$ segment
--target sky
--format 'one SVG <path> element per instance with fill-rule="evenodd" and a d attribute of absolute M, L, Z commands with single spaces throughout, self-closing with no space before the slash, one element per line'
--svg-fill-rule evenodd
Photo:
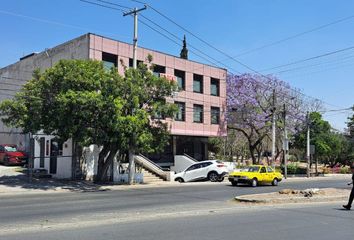
<path fill-rule="evenodd" d="M 320 99 L 328 112 L 324 113 L 324 117 L 335 129 L 342 130 L 346 127 L 347 118 L 353 112 L 330 110 L 346 109 L 354 105 L 354 0 L 202 0 L 140 0 L 153 7 L 141 12 L 139 27 L 138 45 L 178 56 L 181 49 L 181 40 L 186 34 L 189 59 L 226 68 L 232 73 L 250 73 L 254 71 L 264 74 L 272 74 L 304 93 L 308 99 Z M 89 32 L 98 34 L 125 42 L 131 43 L 133 32 L 133 18 L 128 16 L 124 17 L 120 10 L 102 7 L 78 0 L 0 0 L 0 69 L 17 61 L 23 56 L 33 52 L 39 52 Z M 127 10 L 129 8 L 142 8 L 143 4 L 130 0 L 86 0 L 111 7 Z M 185 29 L 180 28 L 166 19 L 161 14 L 168 17 Z M 143 24 L 149 24 L 155 31 Z"/>

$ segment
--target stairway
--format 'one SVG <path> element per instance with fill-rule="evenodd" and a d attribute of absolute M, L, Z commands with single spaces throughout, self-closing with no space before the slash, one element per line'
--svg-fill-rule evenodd
<path fill-rule="evenodd" d="M 164 180 L 158 176 L 146 169 L 142 167 L 141 172 L 142 174 L 143 172 L 143 183 L 148 183 L 146 184 L 153 183 L 164 182 Z"/>

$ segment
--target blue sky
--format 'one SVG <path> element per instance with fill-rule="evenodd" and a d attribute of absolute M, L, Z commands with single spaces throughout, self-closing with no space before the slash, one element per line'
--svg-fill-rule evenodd
<path fill-rule="evenodd" d="M 243 55 L 240 54 L 317 27 L 354 15 L 354 0 L 196 0 L 146 0 L 146 2 L 196 35 L 245 64 L 258 71 L 338 50 L 354 46 L 354 17 L 341 22 L 278 44 Z M 133 21 L 131 17 L 123 17 L 121 12 L 92 5 L 76 0 L 0 0 L 0 37 L 0 68 L 15 62 L 24 55 L 49 48 L 88 32 L 92 32 L 126 42 L 132 42 Z M 354 49 L 352 49 L 325 57 L 263 72 L 274 74 L 294 87 L 300 89 L 307 95 L 324 100 L 326 109 L 337 109 L 348 108 L 354 104 Z M 139 45 L 175 55 L 179 54 L 180 46 L 143 25 L 139 24 Z M 243 66 L 214 50 L 187 33 L 187 43 L 197 48 L 231 68 L 240 72 L 251 72 Z M 182 38 L 185 32 L 162 17 L 150 8 L 142 14 Z M 336 128 L 340 130 L 344 128 L 349 112 L 329 112 L 323 116 Z M 128 0 L 105 0 L 129 7 L 142 7 L 141 4 Z M 189 58 L 201 62 L 207 62 L 190 52 Z"/>

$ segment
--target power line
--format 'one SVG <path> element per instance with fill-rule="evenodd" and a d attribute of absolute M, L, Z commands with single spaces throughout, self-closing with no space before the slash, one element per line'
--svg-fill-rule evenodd
<path fill-rule="evenodd" d="M 294 39 L 307 34 L 314 32 L 333 25 L 349 20 L 353 18 L 354 18 L 354 15 L 350 15 L 352 16 L 345 17 L 326 24 L 319 26 L 303 32 L 298 33 L 282 39 L 278 40 L 274 42 L 263 45 L 259 47 L 254 48 L 243 52 L 235 56 L 235 57 L 239 57 L 254 52 L 273 46 L 284 42 L 289 40 Z"/>
<path fill-rule="evenodd" d="M 87 3 L 98 6 L 109 9 L 114 10 L 116 10 L 124 12 L 125 10 L 121 8 L 118 8 L 109 6 L 95 2 L 90 1 L 86 0 L 79 0 L 79 1 Z M 101 0 L 97 0 L 95 1 L 99 1 Z"/>
<path fill-rule="evenodd" d="M 12 12 L 0 10 L 0 13 L 10 15 L 17 17 L 26 18 L 32 20 L 41 22 L 49 24 L 56 25 L 64 27 L 82 30 L 87 31 L 96 31 L 101 33 L 105 33 L 110 35 L 120 37 L 127 38 L 127 36 L 123 36 L 117 35 L 113 33 L 103 31 L 99 30 L 91 29 L 79 26 L 68 24 L 63 23 L 55 21 L 30 16 Z M 83 1 L 85 0 L 81 0 L 79 1 Z"/>
<path fill-rule="evenodd" d="M 349 60 L 354 57 L 354 55 L 351 55 L 346 57 L 330 60 L 330 61 L 315 63 L 317 64 L 313 64 L 297 67 L 286 69 L 272 74 L 281 74 L 298 70 L 314 67 L 323 65 L 328 64 L 336 64 L 345 62 L 349 62 L 347 61 L 342 61 L 348 59 L 350 59 Z"/>
<path fill-rule="evenodd" d="M 226 65 L 195 47 L 189 44 L 189 46 L 205 56 L 206 56 L 214 61 L 216 61 L 214 62 L 213 62 L 197 53 L 194 51 L 190 50 L 190 52 L 212 64 L 217 66 L 219 64 L 214 64 L 216 63 L 215 62 L 220 63 L 221 64 L 227 68 L 232 69 L 231 67 Z M 166 38 L 171 41 L 180 46 L 180 43 L 175 41 L 170 37 L 163 33 L 157 30 L 150 25 L 140 19 L 138 21 L 152 30 Z M 172 36 L 180 41 L 182 41 L 182 39 L 177 36 L 150 19 L 146 17 L 141 14 L 140 16 L 152 23 L 156 26 L 158 27 Z M 114 10 L 116 10 L 124 12 L 124 9 L 108 6 L 90 1 L 84 0 L 80 0 L 80 1 L 95 5 L 106 8 Z M 116 6 L 122 6 L 120 5 L 106 1 L 101 1 L 99 2 L 104 2 L 111 5 Z"/>
<path fill-rule="evenodd" d="M 332 55 L 337 53 L 346 51 L 354 49 L 354 46 L 350 46 L 352 47 L 349 47 L 333 51 L 329 52 L 319 55 L 303 59 L 292 62 L 285 64 L 284 64 L 269 68 L 260 70 L 262 72 L 267 71 L 292 65 L 308 61 L 324 57 Z"/>

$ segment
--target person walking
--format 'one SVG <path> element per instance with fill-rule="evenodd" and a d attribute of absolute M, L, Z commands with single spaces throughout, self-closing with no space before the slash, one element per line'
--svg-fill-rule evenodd
<path fill-rule="evenodd" d="M 343 205 L 344 208 L 348 210 L 352 209 L 351 208 L 354 197 L 354 184 L 353 184 L 354 182 L 354 164 L 351 165 L 352 178 L 352 182 L 348 183 L 348 185 L 353 185 L 351 192 L 349 198 L 348 203 L 347 205 Z"/>

